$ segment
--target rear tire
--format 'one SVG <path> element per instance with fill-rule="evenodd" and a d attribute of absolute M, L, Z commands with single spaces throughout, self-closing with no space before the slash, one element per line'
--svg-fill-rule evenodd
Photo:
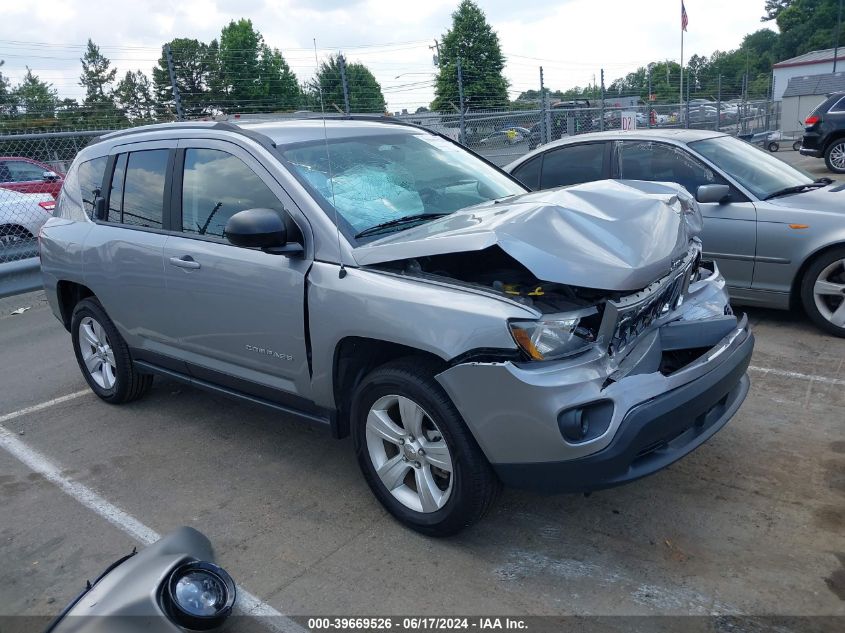
<path fill-rule="evenodd" d="M 16 225 L 2 225 L 0 228 L 0 249 L 13 246 L 26 241 L 34 242 L 34 237 L 26 228 Z"/>
<path fill-rule="evenodd" d="M 827 167 L 831 172 L 839 174 L 845 174 L 845 137 L 834 141 L 827 149 L 825 153 L 825 162 Z"/>
<path fill-rule="evenodd" d="M 798 151 L 801 149 L 802 145 L 802 141 L 799 140 L 794 142 L 792 147 L 794 151 Z"/>
<path fill-rule="evenodd" d="M 134 366 L 126 343 L 98 301 L 92 298 L 87 298 L 80 301 L 73 310 L 71 322 L 71 332 L 74 351 L 82 373 L 92 391 L 103 400 L 112 404 L 122 404 L 140 398 L 151 388 L 153 375 L 139 373 Z"/>
<path fill-rule="evenodd" d="M 838 247 L 821 254 L 809 266 L 804 275 L 801 285 L 801 297 L 804 308 L 811 320 L 820 328 L 836 336 L 845 338 L 845 247 Z"/>
<path fill-rule="evenodd" d="M 440 368 L 436 363 L 411 357 L 391 362 L 374 370 L 364 378 L 354 392 L 351 407 L 351 428 L 358 462 L 366 481 L 385 509 L 403 524 L 423 534 L 440 537 L 455 534 L 483 517 L 495 501 L 501 486 L 496 476 L 452 402 L 434 378 Z"/>
<path fill-rule="evenodd" d="M 768 145 L 768 150 L 773 153 L 778 152 L 780 147 L 778 142 L 769 142 Z"/>

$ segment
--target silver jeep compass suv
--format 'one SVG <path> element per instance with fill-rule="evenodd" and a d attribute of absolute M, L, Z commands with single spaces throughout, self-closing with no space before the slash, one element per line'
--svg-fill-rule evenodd
<path fill-rule="evenodd" d="M 449 535 L 479 519 L 491 505 L 501 484 L 553 491 L 586 491 L 624 483 L 657 471 L 695 449 L 725 425 L 741 405 L 750 385 L 746 373 L 754 342 L 745 318 L 733 315 L 716 265 L 701 260 L 701 216 L 696 202 L 678 185 L 611 180 L 532 194 L 505 173 L 443 136 L 383 119 L 330 119 L 234 124 L 229 122 L 158 125 L 105 135 L 80 152 L 67 175 L 54 217 L 43 228 L 40 239 L 44 281 L 53 312 L 70 332 L 78 362 L 91 390 L 108 403 L 126 403 L 146 393 L 155 374 L 263 405 L 325 425 L 336 438 L 351 434 L 363 474 L 379 501 L 400 521 L 425 534 Z"/>

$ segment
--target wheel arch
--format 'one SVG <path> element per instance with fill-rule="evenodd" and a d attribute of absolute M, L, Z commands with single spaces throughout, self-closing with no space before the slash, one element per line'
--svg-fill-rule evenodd
<path fill-rule="evenodd" d="M 59 280 L 57 284 L 57 293 L 62 323 L 69 332 L 71 328 L 71 320 L 74 308 L 81 300 L 93 296 L 96 300 L 96 295 L 85 285 L 75 282 L 67 280 Z"/>
<path fill-rule="evenodd" d="M 845 139 L 845 129 L 842 129 L 831 132 L 823 150 L 823 153 L 827 154 L 827 152 L 833 144 L 841 140 Z"/>
<path fill-rule="evenodd" d="M 359 383 L 370 371 L 393 360 L 406 357 L 416 357 L 423 358 L 446 368 L 448 361 L 429 351 L 393 342 L 371 338 L 355 336 L 349 336 L 340 340 L 335 347 L 332 372 L 332 384 L 336 413 L 332 422 L 332 431 L 336 438 L 349 436 L 349 408 L 352 394 Z"/>
<path fill-rule="evenodd" d="M 790 293 L 790 305 L 793 310 L 802 306 L 801 291 L 802 280 L 808 269 L 812 265 L 815 260 L 830 251 L 839 248 L 845 248 L 845 240 L 823 245 L 812 252 L 805 258 L 792 281 Z"/>

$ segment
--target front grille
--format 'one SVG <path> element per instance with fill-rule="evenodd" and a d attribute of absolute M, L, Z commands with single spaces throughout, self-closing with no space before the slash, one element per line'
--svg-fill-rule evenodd
<path fill-rule="evenodd" d="M 648 289 L 617 302 L 612 302 L 616 315 L 615 326 L 609 339 L 608 351 L 612 356 L 621 353 L 656 321 L 671 311 L 680 306 L 697 259 L 690 256 L 681 271 L 675 271 L 672 278 L 666 278 L 657 283 L 655 289 L 649 293 Z"/>

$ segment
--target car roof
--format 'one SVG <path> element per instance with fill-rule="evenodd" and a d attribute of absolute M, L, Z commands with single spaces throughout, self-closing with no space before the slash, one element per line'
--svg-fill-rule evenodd
<path fill-rule="evenodd" d="M 543 145 L 505 166 L 504 170 L 509 172 L 532 157 L 557 147 L 588 142 L 615 140 L 639 140 L 643 141 L 654 140 L 672 141 L 684 144 L 706 139 L 728 136 L 726 133 L 709 130 L 703 130 L 679 128 L 662 129 L 646 128 L 641 128 L 636 130 L 625 131 L 615 130 L 600 132 L 593 132 L 569 136 Z"/>
<path fill-rule="evenodd" d="M 324 138 L 335 139 L 398 133 L 422 134 L 427 132 L 412 124 L 386 117 L 358 118 L 336 117 L 328 116 L 324 118 L 317 117 L 280 119 L 274 120 L 243 120 L 174 122 L 141 126 L 106 134 L 93 141 L 91 145 L 102 141 L 143 135 L 155 139 L 170 138 L 188 130 L 194 131 L 204 129 L 242 134 L 259 140 L 270 141 L 277 146 L 319 140 Z"/>

